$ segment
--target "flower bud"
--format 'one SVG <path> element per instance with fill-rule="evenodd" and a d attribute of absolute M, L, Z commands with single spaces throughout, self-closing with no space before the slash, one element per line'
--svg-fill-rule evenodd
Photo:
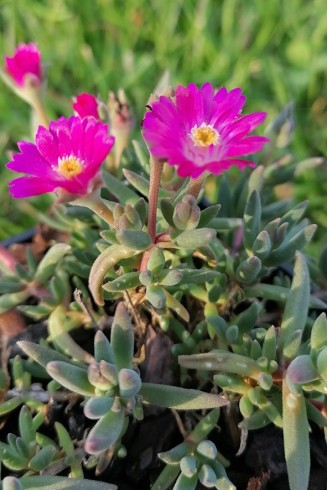
<path fill-rule="evenodd" d="M 114 152 L 115 156 L 115 166 L 117 169 L 123 152 L 128 145 L 135 126 L 135 119 L 127 100 L 124 90 L 120 89 L 119 90 L 116 96 L 113 92 L 109 92 L 108 99 L 108 110 L 111 123 L 111 132 L 115 137 L 115 148 Z"/>

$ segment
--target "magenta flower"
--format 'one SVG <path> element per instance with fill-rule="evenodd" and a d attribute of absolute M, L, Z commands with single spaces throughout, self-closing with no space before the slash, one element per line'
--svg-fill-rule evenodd
<path fill-rule="evenodd" d="M 73 104 L 73 108 L 80 117 L 93 117 L 96 119 L 100 119 L 98 109 L 98 102 L 95 96 L 87 93 L 83 93 L 75 97 L 77 98 Z"/>
<path fill-rule="evenodd" d="M 37 46 L 33 42 L 28 44 L 19 44 L 13 57 L 5 57 L 5 67 L 7 72 L 16 83 L 18 86 L 23 88 L 25 85 L 25 79 L 27 75 L 32 76 L 36 85 L 40 85 L 42 80 L 41 61 L 41 55 Z"/>
<path fill-rule="evenodd" d="M 146 113 L 143 123 L 143 135 L 153 155 L 160 159 L 165 159 L 171 165 L 177 165 L 179 176 L 196 178 L 206 170 L 215 174 L 219 174 L 236 164 L 241 170 L 247 166 L 255 166 L 253 161 L 238 158 L 261 150 L 268 139 L 262 136 L 249 136 L 247 135 L 265 119 L 266 113 L 258 112 L 243 116 L 241 112 L 246 99 L 239 87 L 228 92 L 224 87 L 215 93 L 213 86 L 209 83 L 205 83 L 199 90 L 195 84 L 190 84 L 186 87 L 178 86 L 176 90 L 174 99 L 164 96 L 160 96 L 158 101 L 151 104 L 151 111 Z"/>
<path fill-rule="evenodd" d="M 27 175 L 9 182 L 10 192 L 14 198 L 22 198 L 55 191 L 63 191 L 69 194 L 84 195 L 92 191 L 98 179 L 100 168 L 104 160 L 111 150 L 114 144 L 115 138 L 108 135 L 108 126 L 92 118 L 86 118 L 82 119 L 78 116 L 73 116 L 68 119 L 62 117 L 56 121 L 51 121 L 49 129 L 39 126 L 36 136 L 36 144 L 23 141 L 17 143 L 21 153 L 14 154 L 12 161 L 7 164 L 7 168 Z"/>

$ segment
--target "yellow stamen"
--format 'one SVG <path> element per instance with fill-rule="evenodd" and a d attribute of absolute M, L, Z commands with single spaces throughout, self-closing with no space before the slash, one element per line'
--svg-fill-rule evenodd
<path fill-rule="evenodd" d="M 195 146 L 203 147 L 207 147 L 210 145 L 217 145 L 220 139 L 220 135 L 212 125 L 209 125 L 203 122 L 200 126 L 194 126 L 190 132 L 190 136 Z"/>
<path fill-rule="evenodd" d="M 57 171 L 65 177 L 69 179 L 74 177 L 78 175 L 82 172 L 83 168 L 83 162 L 78 158 L 72 155 L 68 156 L 67 156 L 60 158 L 59 157 Z"/>

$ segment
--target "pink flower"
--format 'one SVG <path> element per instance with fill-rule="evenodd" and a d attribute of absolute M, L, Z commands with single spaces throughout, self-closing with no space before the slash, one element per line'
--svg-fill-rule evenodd
<path fill-rule="evenodd" d="M 87 93 L 83 93 L 75 97 L 77 98 L 73 104 L 73 108 L 80 117 L 93 117 L 100 120 L 98 109 L 98 102 L 95 96 Z"/>
<path fill-rule="evenodd" d="M 178 166 L 178 174 L 183 177 L 189 176 L 195 178 L 207 170 L 215 174 L 219 174 L 236 164 L 242 170 L 246 165 L 255 166 L 254 162 L 238 158 L 261 150 L 268 139 L 261 136 L 247 136 L 257 126 L 266 118 L 266 113 L 258 112 L 243 116 L 241 112 L 246 99 L 239 87 L 228 92 L 224 87 L 215 93 L 213 86 L 209 83 L 205 83 L 199 90 L 195 84 L 190 84 L 186 87 L 178 86 L 176 90 L 174 99 L 164 96 L 160 96 L 158 101 L 151 103 L 151 111 L 146 113 L 143 123 L 143 135 L 150 148 L 151 153 L 158 158 L 167 160 L 168 164 Z"/>
<path fill-rule="evenodd" d="M 27 75 L 32 76 L 36 85 L 40 85 L 42 80 L 41 61 L 41 55 L 37 46 L 33 42 L 28 44 L 19 44 L 13 57 L 5 57 L 5 67 L 8 74 L 9 74 L 19 87 L 25 87 L 25 79 Z"/>
<path fill-rule="evenodd" d="M 100 167 L 112 148 L 115 140 L 113 136 L 108 136 L 108 126 L 92 118 L 81 118 L 77 116 L 73 116 L 68 119 L 62 117 L 50 123 L 49 131 L 40 125 L 36 135 L 36 144 L 23 141 L 17 143 L 21 153 L 14 154 L 12 161 L 7 164 L 7 168 L 27 175 L 9 182 L 10 192 L 14 198 L 21 198 L 61 190 L 69 194 L 83 195 L 91 192 L 99 176 Z"/>

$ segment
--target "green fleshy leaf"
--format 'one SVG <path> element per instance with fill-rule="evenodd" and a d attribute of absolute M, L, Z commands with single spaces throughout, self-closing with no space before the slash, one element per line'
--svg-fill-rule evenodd
<path fill-rule="evenodd" d="M 178 478 L 173 488 L 173 490 L 192 490 L 196 489 L 198 478 L 197 474 L 191 477 L 188 477 L 182 473 L 181 473 Z"/>
<path fill-rule="evenodd" d="M 282 321 L 279 342 L 279 348 L 282 349 L 285 347 L 287 339 L 291 334 L 297 330 L 303 331 L 306 322 L 309 300 L 310 289 L 308 268 L 304 256 L 299 252 L 297 252 L 294 270 L 294 275 L 290 293 L 288 298 L 286 304 Z"/>
<path fill-rule="evenodd" d="M 292 383 L 293 384 L 301 384 L 308 383 L 315 380 L 319 378 L 319 374 L 314 366 L 310 355 L 300 355 L 293 360 L 289 365 L 286 372 L 286 381 L 290 387 Z"/>
<path fill-rule="evenodd" d="M 172 295 L 166 290 L 164 290 L 166 301 L 166 306 L 176 312 L 176 314 L 180 316 L 184 321 L 189 322 L 190 318 L 189 314 L 185 307 Z"/>
<path fill-rule="evenodd" d="M 13 293 L 4 294 L 0 296 L 0 314 L 1 314 L 18 305 L 22 302 L 23 302 L 28 298 L 30 294 L 27 290 L 17 292 Z"/>
<path fill-rule="evenodd" d="M 316 362 L 318 371 L 323 379 L 327 382 L 327 347 L 323 347 L 325 348 L 322 348 L 318 355 Z"/>
<path fill-rule="evenodd" d="M 86 396 L 93 396 L 95 389 L 93 385 L 89 381 L 87 373 L 87 370 L 79 367 L 68 364 L 65 362 L 58 361 L 54 361 L 47 364 L 46 368 L 49 375 L 63 386 L 72 391 L 80 394 Z"/>
<path fill-rule="evenodd" d="M 107 282 L 102 286 L 104 290 L 111 292 L 117 292 L 124 291 L 128 289 L 132 289 L 140 285 L 139 274 L 141 274 L 137 271 L 133 272 L 129 272 L 120 276 L 112 281 Z"/>
<path fill-rule="evenodd" d="M 163 286 L 174 286 L 180 283 L 183 277 L 183 272 L 180 270 L 172 269 L 163 269 L 158 275 L 158 282 Z"/>
<path fill-rule="evenodd" d="M 123 397 L 127 397 L 136 396 L 140 389 L 142 384 L 139 374 L 133 370 L 124 368 L 119 371 L 118 375 L 120 394 Z"/>
<path fill-rule="evenodd" d="M 254 242 L 260 231 L 261 211 L 261 202 L 259 192 L 255 189 L 250 195 L 246 203 L 243 220 L 244 224 L 243 232 L 243 236 L 244 244 L 246 249 L 251 250 Z"/>
<path fill-rule="evenodd" d="M 117 237 L 119 241 L 123 244 L 123 246 L 127 247 L 135 252 L 140 252 L 147 249 L 151 243 L 150 235 L 146 232 L 138 230 L 123 229 L 117 232 Z"/>
<path fill-rule="evenodd" d="M 147 264 L 147 269 L 153 274 L 158 274 L 164 268 L 165 264 L 165 257 L 163 252 L 160 248 L 156 247 L 154 247 L 151 251 Z"/>
<path fill-rule="evenodd" d="M 195 457 L 190 455 L 189 456 L 185 456 L 181 459 L 180 464 L 180 468 L 183 474 L 189 478 L 193 477 L 197 472 L 197 461 Z"/>
<path fill-rule="evenodd" d="M 201 211 L 198 227 L 201 228 L 205 227 L 211 223 L 214 218 L 216 218 L 217 215 L 220 210 L 221 206 L 220 204 L 217 204 L 209 206 L 207 208 Z"/>
<path fill-rule="evenodd" d="M 85 442 L 84 448 L 88 454 L 98 454 L 110 448 L 118 439 L 122 430 L 125 418 L 123 409 L 117 412 L 111 410 L 105 415 L 99 419 L 99 420 L 89 433 Z"/>
<path fill-rule="evenodd" d="M 148 198 L 149 192 L 149 180 L 138 174 L 132 171 L 127 169 L 123 169 L 123 173 L 126 178 L 132 186 L 136 189 L 144 196 Z M 165 189 L 160 189 L 159 192 L 159 196 L 161 199 L 164 198 L 169 197 L 170 193 L 164 190 Z"/>
<path fill-rule="evenodd" d="M 57 243 L 51 247 L 45 255 L 39 264 L 35 275 L 34 280 L 36 284 L 45 284 L 49 278 L 53 275 L 56 269 L 61 258 L 65 255 L 71 250 L 71 246 L 67 244 L 61 243 Z"/>
<path fill-rule="evenodd" d="M 11 476 L 8 476 L 4 478 L 0 484 L 0 489 L 3 490 L 23 490 L 23 487 L 20 481 L 16 478 Z"/>
<path fill-rule="evenodd" d="M 94 340 L 94 352 L 95 360 L 98 364 L 101 361 L 105 361 L 109 363 L 113 363 L 113 357 L 112 348 L 109 341 L 105 335 L 100 329 L 96 333 Z"/>
<path fill-rule="evenodd" d="M 20 412 L 19 417 L 19 430 L 22 438 L 27 447 L 35 444 L 36 436 L 36 430 L 34 429 L 32 416 L 29 410 L 26 406 L 23 406 Z"/>
<path fill-rule="evenodd" d="M 146 291 L 146 296 L 147 300 L 151 303 L 151 305 L 158 309 L 165 308 L 166 304 L 166 298 L 165 291 L 161 286 L 153 284 L 148 285 Z"/>
<path fill-rule="evenodd" d="M 164 467 L 164 468 L 152 486 L 152 490 L 167 490 L 177 477 L 180 472 L 180 467 L 177 463 L 177 465 L 168 465 Z"/>
<path fill-rule="evenodd" d="M 111 484 L 95 481 L 84 479 L 73 478 L 69 478 L 57 476 L 29 476 L 25 477 L 20 480 L 23 490 L 35 490 L 40 489 L 44 490 L 45 488 L 48 490 L 116 490 L 117 486 Z"/>
<path fill-rule="evenodd" d="M 325 346 L 327 342 L 327 324 L 326 317 L 325 313 L 322 313 L 315 321 L 312 327 L 311 334 L 311 348 L 314 349 L 318 350 Z"/>
<path fill-rule="evenodd" d="M 252 247 L 252 251 L 254 255 L 255 255 L 261 260 L 265 259 L 269 254 L 271 250 L 271 246 L 272 246 L 270 237 L 267 231 L 265 230 L 264 230 L 259 233 L 254 242 Z"/>
<path fill-rule="evenodd" d="M 291 332 L 291 334 L 286 336 L 286 337 L 283 349 L 283 353 L 284 357 L 288 360 L 292 359 L 297 355 L 301 345 L 302 339 L 302 334 L 303 334 L 302 330 L 298 330 Z"/>
<path fill-rule="evenodd" d="M 163 216 L 169 225 L 169 227 L 170 225 L 173 229 L 175 226 L 173 219 L 174 207 L 171 202 L 167 199 L 163 199 L 160 201 L 160 205 Z"/>
<path fill-rule="evenodd" d="M 297 250 L 302 250 L 311 240 L 316 230 L 317 226 L 315 225 L 308 225 L 297 233 L 291 237 L 287 237 L 281 245 L 277 249 L 272 251 L 269 255 L 264 261 L 264 265 L 273 266 L 288 262 L 293 259 L 294 255 Z"/>
<path fill-rule="evenodd" d="M 255 285 L 244 287 L 243 290 L 244 293 L 247 298 L 261 298 L 270 299 L 277 302 L 282 303 L 286 302 L 290 292 L 290 289 L 286 287 L 270 284 L 261 283 Z M 322 310 L 327 307 L 326 303 L 314 296 L 310 296 L 309 305 L 310 309 L 317 309 Z"/>
<path fill-rule="evenodd" d="M 14 410 L 23 403 L 23 399 L 19 397 L 15 397 L 0 404 L 0 416 L 2 416 Z"/>
<path fill-rule="evenodd" d="M 299 203 L 291 209 L 284 214 L 280 219 L 280 224 L 287 223 L 291 226 L 290 227 L 297 224 L 303 216 L 306 210 L 308 205 L 308 201 L 304 201 L 300 203 Z"/>
<path fill-rule="evenodd" d="M 26 341 L 18 341 L 17 345 L 30 357 L 45 368 L 49 362 L 55 361 L 59 361 L 67 363 L 71 365 L 77 365 L 79 364 L 72 361 L 72 360 L 59 352 L 44 346 L 39 345 L 32 342 Z"/>
<path fill-rule="evenodd" d="M 309 420 L 311 420 L 320 426 L 327 427 L 327 419 L 320 410 L 313 405 L 310 400 L 306 399 L 305 400 L 306 404 L 307 416 Z"/>
<path fill-rule="evenodd" d="M 271 421 L 268 417 L 263 411 L 259 410 L 258 410 L 238 424 L 239 427 L 243 429 L 252 430 L 259 429 L 264 427 L 271 423 Z"/>
<path fill-rule="evenodd" d="M 114 245 L 109 248 L 101 253 L 96 260 L 92 266 L 90 273 L 89 280 L 89 288 L 92 294 L 95 301 L 98 305 L 103 306 L 104 304 L 104 299 L 102 293 L 102 287 L 103 281 L 107 273 L 119 262 L 124 259 L 126 259 L 136 255 L 136 252 L 128 248 L 126 248 L 121 245 Z"/>
<path fill-rule="evenodd" d="M 215 239 L 216 235 L 215 229 L 207 228 L 198 228 L 200 229 L 188 230 L 184 231 L 174 238 L 173 241 L 175 243 L 180 247 L 184 249 L 194 249 L 208 245 Z"/>
<path fill-rule="evenodd" d="M 196 270 L 192 269 L 181 269 L 182 273 L 183 273 L 183 277 L 179 284 L 202 284 L 206 282 L 211 282 L 215 279 L 221 277 L 221 273 L 217 271 L 205 269 L 200 269 Z"/>
<path fill-rule="evenodd" d="M 196 390 L 188 389 L 172 386 L 155 384 L 153 383 L 143 383 L 139 393 L 143 398 L 144 403 L 154 404 L 154 405 L 167 408 L 173 408 L 179 410 L 189 410 L 208 409 L 223 406 L 229 403 L 227 400 L 217 395 L 207 393 Z"/>
<path fill-rule="evenodd" d="M 44 470 L 51 462 L 54 457 L 58 451 L 57 450 L 54 446 L 48 445 L 43 448 L 32 458 L 31 459 L 29 463 L 29 468 L 30 468 L 34 471 L 38 472 Z"/>
<path fill-rule="evenodd" d="M 267 331 L 265 335 L 264 341 L 262 347 L 262 356 L 270 360 L 274 360 L 276 359 L 277 339 L 276 330 L 274 326 L 271 326 Z"/>
<path fill-rule="evenodd" d="M 186 456 L 187 452 L 190 450 L 190 446 L 185 442 L 182 442 L 182 443 L 173 448 L 168 451 L 164 452 L 158 454 L 158 456 L 161 460 L 167 464 L 172 465 L 178 465 L 183 457 Z"/>
<path fill-rule="evenodd" d="M 113 321 L 111 333 L 111 344 L 116 366 L 119 370 L 123 368 L 132 369 L 132 362 L 134 347 L 134 335 L 130 317 L 126 308 L 122 302 L 117 305 Z"/>
<path fill-rule="evenodd" d="M 180 365 L 189 369 L 193 369 L 209 371 L 222 371 L 226 373 L 230 373 L 239 374 L 243 376 L 248 376 L 256 379 L 261 372 L 255 360 L 249 358 L 241 355 L 225 351 L 220 351 L 216 350 L 209 353 L 188 355 L 183 355 L 179 356 L 179 363 Z"/>
<path fill-rule="evenodd" d="M 112 406 L 114 402 L 114 398 L 106 396 L 100 396 L 98 397 L 93 397 L 88 400 L 87 401 L 84 406 L 84 414 L 88 419 L 96 420 L 108 413 Z"/>
<path fill-rule="evenodd" d="M 309 432 L 306 409 L 305 400 L 302 395 L 298 396 L 290 392 L 286 382 L 283 380 L 283 429 L 285 456 L 287 467 L 290 490 L 307 490 L 308 486 L 310 469 L 310 457 Z"/>
<path fill-rule="evenodd" d="M 237 325 L 241 334 L 246 333 L 253 329 L 258 319 L 261 308 L 260 304 L 256 301 L 250 305 L 247 309 L 243 311 L 237 316 L 233 319 L 233 323 Z"/>
<path fill-rule="evenodd" d="M 64 426 L 60 423 L 59 422 L 55 422 L 55 427 L 58 438 L 59 444 L 64 450 L 66 454 L 66 455 L 70 455 L 74 453 L 74 444 L 68 432 Z"/>
<path fill-rule="evenodd" d="M 240 263 L 236 271 L 236 279 L 242 283 L 249 284 L 256 280 L 257 277 L 261 270 L 262 264 L 260 258 L 253 256 Z"/>
<path fill-rule="evenodd" d="M 60 305 L 50 314 L 48 324 L 48 329 L 51 339 L 55 345 L 57 347 L 66 354 L 68 354 L 74 359 L 87 363 L 91 362 L 94 358 L 90 354 L 79 346 L 68 333 L 66 325 L 68 321 L 64 307 Z"/>
<path fill-rule="evenodd" d="M 240 227 L 243 221 L 239 218 L 224 218 L 218 217 L 220 218 L 215 218 L 210 222 L 211 227 L 217 231 L 228 231 L 236 229 Z"/>
<path fill-rule="evenodd" d="M 109 189 L 110 193 L 114 195 L 118 199 L 120 203 L 125 204 L 129 204 L 133 205 L 140 199 L 139 195 L 128 187 L 123 181 L 118 179 L 108 172 L 103 170 L 102 174 L 107 188 Z"/>

